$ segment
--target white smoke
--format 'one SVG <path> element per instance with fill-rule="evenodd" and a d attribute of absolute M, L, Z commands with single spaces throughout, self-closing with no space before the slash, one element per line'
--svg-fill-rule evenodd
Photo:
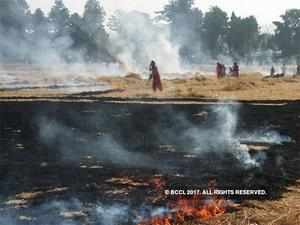
<path fill-rule="evenodd" d="M 212 112 L 216 113 L 216 118 L 215 125 L 211 126 L 208 128 L 195 127 L 194 125 L 190 125 L 191 128 L 184 132 L 184 136 L 192 141 L 193 149 L 193 153 L 200 154 L 208 152 L 213 152 L 222 154 L 225 153 L 229 153 L 237 159 L 247 168 L 257 167 L 261 165 L 266 157 L 265 153 L 261 152 L 252 157 L 250 154 L 250 150 L 248 146 L 241 143 L 247 141 L 257 143 L 281 144 L 283 142 L 290 142 L 291 140 L 289 137 L 280 135 L 278 132 L 274 131 L 263 132 L 262 130 L 257 130 L 253 132 L 244 131 L 239 134 L 237 129 L 238 121 L 238 114 L 239 106 L 236 104 L 233 105 L 227 104 L 212 108 Z"/>
<path fill-rule="evenodd" d="M 36 224 L 49 225 L 53 224 L 60 225 L 71 225 L 90 224 L 109 225 L 126 224 L 126 220 L 128 222 L 130 208 L 126 205 L 116 204 L 106 205 L 101 203 L 91 204 L 86 205 L 85 203 L 76 198 L 68 200 L 62 200 L 52 201 L 40 204 L 30 206 L 25 209 L 7 209 L 3 210 L 0 214 L 0 225 L 19 225 Z"/>
<path fill-rule="evenodd" d="M 131 71 L 140 72 L 148 71 L 148 66 L 151 60 L 155 60 L 162 72 L 181 72 L 179 51 L 178 47 L 173 45 L 170 41 L 170 35 L 169 26 L 165 24 L 157 24 L 152 20 L 148 14 L 135 11 L 129 13 L 121 11 L 116 11 L 117 19 L 116 31 L 111 31 L 112 54 L 117 56 L 118 59 L 128 67 L 127 69 Z"/>
<path fill-rule="evenodd" d="M 250 132 L 244 129 L 238 128 L 239 123 L 239 109 L 240 105 L 233 103 L 210 107 L 211 114 L 208 114 L 210 121 L 205 125 L 200 127 L 188 121 L 185 117 L 180 117 L 172 111 L 163 114 L 169 115 L 173 118 L 171 123 L 177 123 L 173 129 L 159 129 L 153 128 L 153 136 L 149 135 L 154 143 L 158 140 L 168 140 L 173 143 L 179 141 L 179 145 L 185 145 L 185 150 L 194 154 L 199 155 L 206 153 L 216 153 L 221 156 L 225 154 L 230 154 L 239 161 L 247 168 L 260 166 L 264 159 L 264 150 L 251 156 L 248 143 L 259 144 L 264 143 L 274 145 L 292 141 L 288 136 L 284 136 L 273 130 L 268 130 L 258 129 Z M 96 136 L 88 132 L 65 125 L 55 120 L 44 117 L 36 121 L 39 128 L 39 133 L 41 141 L 47 146 L 49 151 L 52 149 L 59 152 L 62 160 L 69 161 L 79 161 L 84 157 L 91 155 L 98 160 L 111 163 L 117 165 L 141 168 L 153 168 L 167 170 L 168 166 L 162 164 L 149 153 L 133 151 L 117 140 L 109 133 Z M 95 121 L 100 122 L 100 126 L 107 127 L 111 126 L 109 122 L 104 119 L 100 119 L 102 115 L 96 115 L 84 120 L 97 131 L 99 125 L 95 125 Z M 80 121 L 85 118 L 69 115 Z M 183 128 L 184 132 L 180 133 Z M 169 166 L 173 166 L 172 162 Z"/>
<path fill-rule="evenodd" d="M 106 74 L 117 73 L 117 68 L 112 65 L 94 65 L 74 64 L 70 65 L 64 64 L 60 64 L 55 66 L 57 67 L 42 65 L 2 65 L 0 68 L 0 90 L 28 90 L 40 88 L 45 88 L 49 91 L 53 90 L 60 93 L 67 94 L 86 92 L 106 91 L 112 88 L 110 84 L 98 80 L 100 74 Z"/>
<path fill-rule="evenodd" d="M 242 142 L 253 142 L 271 144 L 275 144 L 280 145 L 280 144 L 293 142 L 293 141 L 290 137 L 286 135 L 282 135 L 276 131 L 267 129 L 260 129 L 262 130 L 257 130 L 253 132 L 249 133 L 248 132 L 244 133 L 241 133 L 239 136 L 239 140 Z"/>
<path fill-rule="evenodd" d="M 32 205 L 22 209 L 12 209 L 14 208 L 5 209 L 0 212 L 0 225 L 25 225 L 30 224 L 53 225 L 51 224 L 60 225 L 74 225 L 87 224 L 108 225 L 139 224 L 143 219 L 157 216 L 161 216 L 170 213 L 168 209 L 160 207 L 154 207 L 142 205 L 133 207 L 128 204 L 119 203 L 112 201 L 109 203 L 95 202 L 97 203 L 86 203 L 76 198 L 65 200 L 56 200 Z"/>
<path fill-rule="evenodd" d="M 39 135 L 42 142 L 48 146 L 50 150 L 59 151 L 61 159 L 66 162 L 79 161 L 83 158 L 92 155 L 96 159 L 104 162 L 108 162 L 115 165 L 143 168 L 159 168 L 160 164 L 155 162 L 151 157 L 145 154 L 131 151 L 128 150 L 118 143 L 111 135 L 107 134 L 98 137 L 94 137 L 90 134 L 84 132 L 61 124 L 56 121 L 45 118 L 40 118 L 37 122 L 39 129 Z"/>
<path fill-rule="evenodd" d="M 117 205 L 117 204 L 111 206 L 107 206 L 100 204 L 96 207 L 96 211 L 98 219 L 99 220 L 101 225 L 114 225 L 119 224 L 125 221 L 128 221 L 129 210 L 128 206 L 121 205 Z"/>
<path fill-rule="evenodd" d="M 258 163 L 253 159 L 251 157 L 247 147 L 241 145 L 236 135 L 237 124 L 238 120 L 237 110 L 237 106 L 231 107 L 227 105 L 214 107 L 212 111 L 216 114 L 216 118 L 215 125 L 207 129 L 195 127 L 185 132 L 185 136 L 193 140 L 195 148 L 193 150 L 194 153 L 199 154 L 206 152 L 229 153 L 237 159 L 244 165 L 247 167 L 258 166 Z"/>

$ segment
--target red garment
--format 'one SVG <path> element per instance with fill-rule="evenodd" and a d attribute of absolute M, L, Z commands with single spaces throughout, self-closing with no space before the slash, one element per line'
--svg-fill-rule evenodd
<path fill-rule="evenodd" d="M 154 66 L 150 69 L 152 69 L 152 74 L 151 76 L 153 80 L 152 85 L 153 91 L 155 91 L 155 93 L 158 88 L 161 91 L 163 91 L 163 89 L 160 76 L 159 72 L 156 66 Z"/>

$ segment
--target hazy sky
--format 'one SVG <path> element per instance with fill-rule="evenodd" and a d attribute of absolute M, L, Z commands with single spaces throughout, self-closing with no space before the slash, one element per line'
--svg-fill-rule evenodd
<path fill-rule="evenodd" d="M 265 25 L 270 24 L 275 20 L 279 20 L 279 15 L 283 14 L 287 9 L 292 8 L 300 8 L 300 0 L 281 0 L 277 1 L 257 0 L 195 0 L 196 5 L 204 11 L 206 11 L 209 7 L 217 5 L 229 13 L 231 13 L 233 9 L 238 15 L 246 16 L 251 15 L 255 15 L 261 25 Z M 169 0 L 101 0 L 107 12 L 110 13 L 117 9 L 132 10 L 137 10 L 153 14 L 152 13 L 161 9 Z M 39 7 L 48 12 L 52 5 L 55 0 L 27 0 L 32 9 Z M 69 9 L 74 12 L 74 11 L 82 13 L 84 5 L 86 0 L 63 0 Z"/>

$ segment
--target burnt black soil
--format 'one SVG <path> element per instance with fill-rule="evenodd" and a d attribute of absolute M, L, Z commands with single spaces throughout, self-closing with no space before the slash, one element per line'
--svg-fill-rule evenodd
<path fill-rule="evenodd" d="M 275 144 L 270 145 L 270 149 L 265 152 L 267 157 L 261 167 L 247 169 L 230 154 L 218 154 L 210 152 L 208 146 L 207 152 L 193 157 L 188 157 L 191 148 L 196 148 L 195 143 L 182 134 L 192 126 L 208 129 L 216 124 L 216 116 L 212 109 L 213 105 L 168 105 L 89 103 L 29 102 L 9 102 L 0 104 L 0 188 L 2 207 L 2 212 L 6 207 L 5 202 L 16 197 L 15 195 L 24 192 L 48 191 L 45 195 L 28 201 L 29 207 L 44 204 L 53 200 L 64 200 L 75 198 L 87 204 L 100 202 L 104 203 L 119 202 L 134 205 L 139 205 L 147 200 L 151 201 L 158 195 L 149 181 L 157 175 L 162 175 L 169 188 L 205 188 L 211 180 L 215 180 L 218 188 L 229 189 L 265 189 L 268 194 L 261 199 L 279 199 L 288 186 L 292 185 L 300 176 L 299 167 L 300 153 L 298 149 L 300 118 L 300 103 L 294 102 L 283 105 L 254 105 L 247 103 L 238 106 L 234 105 L 228 107 L 238 107 L 239 116 L 237 133 L 245 130 L 249 132 L 260 129 L 271 129 L 291 138 L 295 141 L 281 145 Z M 139 184 L 110 182 L 110 178 L 123 178 L 125 177 Z M 114 148 L 131 153 L 129 157 L 125 155 L 115 155 Z M 48 192 L 49 189 L 66 187 L 66 191 L 58 192 Z M 143 153 L 147 158 L 136 158 L 131 156 Z M 45 137 L 44 129 L 56 127 L 53 132 L 51 128 L 46 134 L 50 138 Z M 244 200 L 239 197 L 231 197 L 238 202 Z M 39 224 L 31 221 L 27 224 Z M 150 185 L 142 185 L 148 181 Z M 110 147 L 113 153 L 109 154 Z"/>

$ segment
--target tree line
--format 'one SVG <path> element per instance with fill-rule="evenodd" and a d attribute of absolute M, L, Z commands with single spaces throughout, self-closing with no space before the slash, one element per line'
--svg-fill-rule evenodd
<path fill-rule="evenodd" d="M 129 33 L 127 28 L 122 21 L 122 13 L 118 12 L 108 19 L 100 0 L 87 0 L 83 14 L 73 13 L 64 5 L 63 0 L 56 0 L 47 16 L 40 8 L 31 13 L 26 0 L 1 0 L 0 5 L 0 60 L 12 62 L 33 62 L 37 54 L 42 57 L 44 49 L 53 49 L 66 62 L 75 62 L 83 60 L 87 62 L 117 62 L 117 51 L 121 51 L 122 46 L 118 45 L 111 37 L 111 33 L 118 33 L 123 39 L 122 45 L 137 43 L 134 55 L 140 58 L 144 46 L 138 46 L 139 40 L 139 33 L 133 34 Z M 182 61 L 188 63 L 205 63 L 208 59 L 217 60 L 223 57 L 229 57 L 236 61 L 267 63 L 267 60 L 278 61 L 296 60 L 300 63 L 300 9 L 289 9 L 281 16 L 281 20 L 274 22 L 275 30 L 271 33 L 262 32 L 255 16 L 241 17 L 233 12 L 229 15 L 219 7 L 212 7 L 205 13 L 194 5 L 194 0 L 170 0 L 156 15 L 154 19 L 149 16 L 147 21 L 148 27 L 166 26 L 170 29 L 169 41 L 175 46 L 179 46 L 179 54 Z M 149 38 L 149 42 L 153 39 Z"/>

